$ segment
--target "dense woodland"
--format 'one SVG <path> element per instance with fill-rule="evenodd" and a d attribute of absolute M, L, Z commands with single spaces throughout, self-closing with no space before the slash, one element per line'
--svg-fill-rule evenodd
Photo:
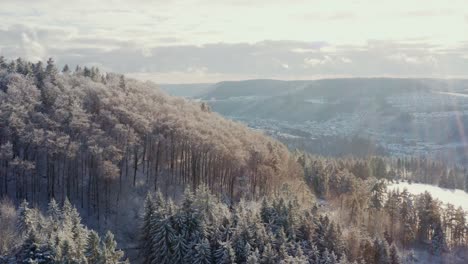
<path fill-rule="evenodd" d="M 354 158 L 326 158 L 298 152 L 290 153 L 283 144 L 211 112 L 207 104 L 169 96 L 159 91 L 155 85 L 125 78 L 122 74 L 100 73 L 99 68 L 77 67 L 72 71 L 67 65 L 60 72 L 53 61 L 32 63 L 20 59 L 8 61 L 0 57 L 0 248 L 0 263 L 123 263 L 127 262 L 151 264 L 178 263 L 313 263 L 325 264 L 366 263 L 423 263 L 428 259 L 435 262 L 464 263 L 468 258 L 468 229 L 465 212 L 460 208 L 442 204 L 428 193 L 414 196 L 405 191 L 387 191 L 386 184 L 390 181 L 403 179 L 462 189 L 468 185 L 466 170 L 462 167 L 424 159 L 376 157 Z"/>
<path fill-rule="evenodd" d="M 274 190 L 282 179 L 291 175 L 289 152 L 283 145 L 259 133 L 250 131 L 244 126 L 224 119 L 210 111 L 208 105 L 189 102 L 163 94 L 153 84 L 139 82 L 114 74 L 101 74 L 98 68 L 77 67 L 73 72 L 66 65 L 60 73 L 51 58 L 44 66 L 41 61 L 35 64 L 19 59 L 10 62 L 0 57 L 0 196 L 14 198 L 17 202 L 26 199 L 34 204 L 54 198 L 62 202 L 68 197 L 70 201 L 99 218 L 106 217 L 117 207 L 123 195 L 137 188 L 140 193 L 160 188 L 168 191 L 168 186 L 178 185 L 195 187 L 204 182 L 212 189 L 233 198 L 239 197 L 240 192 L 254 197 Z"/>
<path fill-rule="evenodd" d="M 374 157 L 366 159 L 330 159 L 299 153 L 298 162 L 303 166 L 305 179 L 316 195 L 332 204 L 335 209 L 335 219 L 347 226 L 350 230 L 355 229 L 362 235 L 366 234 L 372 237 L 381 237 L 386 239 L 388 243 L 396 243 L 400 248 L 423 247 L 435 255 L 441 255 L 450 251 L 461 252 L 466 255 L 468 244 L 468 228 L 465 211 L 461 207 L 457 208 L 450 204 L 443 204 L 428 193 L 416 196 L 409 194 L 407 190 L 387 191 L 386 182 L 390 181 L 401 177 L 391 171 L 398 169 L 401 159 L 394 163 L 389 159 Z M 420 164 L 408 161 L 407 174 L 411 171 L 411 164 Z"/>
<path fill-rule="evenodd" d="M 27 201 L 23 201 L 17 210 L 9 200 L 3 200 L 0 204 L 0 233 L 2 237 L 0 245 L 0 263 L 95 263 L 110 264 L 129 263 L 123 259 L 124 252 L 117 248 L 117 244 L 112 233 L 108 231 L 102 241 L 97 232 L 88 229 L 81 222 L 81 218 L 77 210 L 66 198 L 62 207 L 53 200 L 49 203 L 45 214 L 41 213 L 38 209 L 30 207 Z M 6 252 L 9 256 L 2 257 Z"/>

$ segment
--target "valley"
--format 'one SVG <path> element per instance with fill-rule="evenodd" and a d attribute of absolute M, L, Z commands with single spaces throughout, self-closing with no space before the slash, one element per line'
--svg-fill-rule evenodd
<path fill-rule="evenodd" d="M 468 118 L 468 99 L 465 94 L 468 84 L 466 80 L 402 79 L 370 78 L 372 79 L 337 79 L 296 82 L 265 80 L 258 80 L 213 84 L 210 91 L 191 96 L 192 99 L 206 101 L 212 106 L 213 110 L 231 119 L 240 121 L 255 129 L 260 130 L 284 142 L 294 148 L 298 147 L 313 153 L 329 155 L 335 153 L 323 151 L 317 139 L 328 141 L 330 147 L 342 139 L 355 137 L 368 142 L 363 148 L 373 145 L 366 153 L 387 154 L 393 156 L 425 156 L 464 163 L 468 158 L 465 132 Z M 167 89 L 170 94 L 175 90 Z M 358 153 L 366 151 L 357 149 Z M 230 89 L 237 91 L 231 93 Z"/>

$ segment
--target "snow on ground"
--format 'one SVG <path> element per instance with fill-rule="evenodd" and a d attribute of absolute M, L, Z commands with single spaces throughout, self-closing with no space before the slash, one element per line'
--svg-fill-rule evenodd
<path fill-rule="evenodd" d="M 398 188 L 401 192 L 405 188 L 412 194 L 416 195 L 421 194 L 427 191 L 435 198 L 436 198 L 444 203 L 448 203 L 453 204 L 457 209 L 460 205 L 465 211 L 468 211 L 468 193 L 461 190 L 454 190 L 442 188 L 433 185 L 417 183 L 400 182 L 398 183 L 389 184 L 388 187 L 389 190 L 393 190 Z"/>

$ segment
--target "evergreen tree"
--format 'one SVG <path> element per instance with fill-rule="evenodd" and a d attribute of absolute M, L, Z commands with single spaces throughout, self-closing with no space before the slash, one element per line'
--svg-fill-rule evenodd
<path fill-rule="evenodd" d="M 126 89 L 126 81 L 124 75 L 122 75 L 120 76 L 119 87 L 124 90 Z"/>
<path fill-rule="evenodd" d="M 431 246 L 430 250 L 433 255 L 440 255 L 444 252 L 446 251 L 447 247 L 445 235 L 440 224 L 436 225 L 436 226 L 432 235 Z"/>
<path fill-rule="evenodd" d="M 76 259 L 74 257 L 74 253 L 75 249 L 72 248 L 72 245 L 68 239 L 65 239 L 62 244 L 61 247 L 61 253 L 59 257 L 59 261 L 60 263 L 69 264 L 76 264 L 81 263 Z"/>
<path fill-rule="evenodd" d="M 232 264 L 236 263 L 235 260 L 235 252 L 230 243 L 231 242 L 226 242 L 224 243 L 220 243 L 220 247 L 214 252 L 215 263 L 220 264 Z"/>
<path fill-rule="evenodd" d="M 332 222 L 330 226 L 326 235 L 326 246 L 329 251 L 333 251 L 338 257 L 341 257 L 344 253 L 344 246 L 343 242 L 341 238 L 341 228 Z"/>
<path fill-rule="evenodd" d="M 29 208 L 29 203 L 25 200 L 23 200 L 23 201 L 19 207 L 18 212 L 17 225 L 17 229 L 18 233 L 23 235 L 24 236 L 29 236 L 31 233 L 36 231 L 36 228 L 38 224 L 39 219 L 38 218 L 35 209 L 33 209 Z"/>
<path fill-rule="evenodd" d="M 71 230 L 72 240 L 74 244 L 75 256 L 73 257 L 77 260 L 75 261 L 84 262 L 86 258 L 86 257 L 84 253 L 86 246 L 88 235 L 88 231 L 81 223 L 81 218 L 78 212 L 75 207 L 73 207 L 71 215 L 71 220 L 72 226 Z"/>
<path fill-rule="evenodd" d="M 337 264 L 337 260 L 336 256 L 333 252 L 331 253 L 327 250 L 329 249 L 325 249 L 325 250 L 322 255 L 320 262 L 320 264 Z"/>
<path fill-rule="evenodd" d="M 0 56 L 0 69 L 6 69 L 7 67 L 6 61 L 4 57 L 5 56 Z"/>
<path fill-rule="evenodd" d="M 91 77 L 91 70 L 87 67 L 85 66 L 83 70 L 83 73 L 84 77 Z"/>
<path fill-rule="evenodd" d="M 347 255 L 343 255 L 340 259 L 338 263 L 339 264 L 351 264 L 346 256 Z"/>
<path fill-rule="evenodd" d="M 143 223 L 142 224 L 141 231 L 140 246 L 142 249 L 142 254 L 144 258 L 144 263 L 147 264 L 151 263 L 152 248 L 151 231 L 152 221 L 153 215 L 156 211 L 155 204 L 150 194 L 148 193 L 145 200 L 144 207 Z"/>
<path fill-rule="evenodd" d="M 67 74 L 71 72 L 70 71 L 68 64 L 65 64 L 65 65 L 62 70 L 62 74 L 63 73 Z"/>
<path fill-rule="evenodd" d="M 465 192 L 467 192 L 468 194 L 468 173 L 465 173 L 465 187 L 464 185 Z"/>
<path fill-rule="evenodd" d="M 383 208 L 384 204 L 385 197 L 384 197 L 386 186 L 384 182 L 382 181 L 377 181 L 379 182 L 375 183 L 371 191 L 370 207 L 375 210 L 379 211 Z"/>
<path fill-rule="evenodd" d="M 58 225 L 61 220 L 62 216 L 62 213 L 60 208 L 56 201 L 52 198 L 48 205 L 47 213 L 53 225 Z"/>
<path fill-rule="evenodd" d="M 175 231 L 172 226 L 169 218 L 165 218 L 160 220 L 155 218 L 156 223 L 152 223 L 154 228 L 151 235 L 153 244 L 152 245 L 152 253 L 153 253 L 151 262 L 154 263 L 167 264 L 171 263 L 172 255 L 172 248 L 171 244 L 175 237 Z"/>
<path fill-rule="evenodd" d="M 259 261 L 260 257 L 259 254 L 258 249 L 255 249 L 255 251 L 251 251 L 247 259 L 247 264 L 258 264 L 261 262 Z"/>
<path fill-rule="evenodd" d="M 374 247 L 374 245 L 371 240 L 367 239 L 365 239 L 361 241 L 360 248 L 359 256 L 360 260 L 364 262 L 365 263 L 373 263 L 375 262 L 376 250 Z"/>
<path fill-rule="evenodd" d="M 183 235 L 175 235 L 173 240 L 171 244 L 173 250 L 171 263 L 184 263 L 185 259 L 187 259 L 187 254 L 189 250 L 188 246 L 185 239 Z"/>
<path fill-rule="evenodd" d="M 114 235 L 109 231 L 108 231 L 105 236 L 102 245 L 102 253 L 100 263 L 105 264 L 118 264 L 123 262 L 121 260 L 124 255 L 122 251 L 117 249 L 117 244 L 115 240 L 114 239 Z"/>
<path fill-rule="evenodd" d="M 260 263 L 265 264 L 273 264 L 277 263 L 278 259 L 278 258 L 270 243 L 269 242 L 266 246 L 264 251 L 263 252 Z"/>
<path fill-rule="evenodd" d="M 48 59 L 46 69 L 45 71 L 46 75 L 50 80 L 53 84 L 56 84 L 56 77 L 58 73 L 58 71 L 56 67 L 53 59 L 51 58 Z"/>
<path fill-rule="evenodd" d="M 390 264 L 391 262 L 390 256 L 390 252 L 388 244 L 385 240 L 377 239 L 376 238 L 374 242 L 375 254 L 375 263 L 384 264 Z"/>
<path fill-rule="evenodd" d="M 95 231 L 90 231 L 89 235 L 88 236 L 87 243 L 85 251 L 85 253 L 88 263 L 98 263 L 101 259 L 101 254 L 102 254 L 100 246 L 101 241 L 98 235 Z"/>
<path fill-rule="evenodd" d="M 194 252 L 193 253 L 192 260 L 194 264 L 209 264 L 213 263 L 212 258 L 210 245 L 207 239 L 203 239 L 201 242 L 196 244 L 194 248 L 195 248 Z"/>
<path fill-rule="evenodd" d="M 392 244 L 392 246 L 390 248 L 390 264 L 401 264 L 401 261 L 399 255 L 398 250 L 395 245 L 396 244 Z"/>

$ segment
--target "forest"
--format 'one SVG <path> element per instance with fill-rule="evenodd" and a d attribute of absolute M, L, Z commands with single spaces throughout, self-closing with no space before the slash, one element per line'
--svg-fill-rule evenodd
<path fill-rule="evenodd" d="M 283 144 L 242 124 L 227 120 L 212 111 L 207 103 L 168 96 L 153 83 L 134 80 L 119 74 L 102 72 L 96 67 L 65 66 L 59 71 L 54 61 L 32 63 L 22 59 L 10 60 L 0 57 L 0 238 L 0 263 L 198 263 L 317 263 L 322 264 L 369 263 L 465 263 L 468 259 L 468 228 L 464 209 L 441 203 L 428 193 L 414 196 L 405 191 L 388 191 L 386 185 L 391 181 L 408 180 L 467 190 L 468 180 L 466 169 L 462 166 L 413 157 L 395 159 L 387 157 L 334 158 L 317 156 L 287 149 Z"/>
<path fill-rule="evenodd" d="M 269 192 L 290 173 L 290 158 L 287 149 L 280 143 L 248 129 L 244 126 L 224 119 L 210 111 L 207 105 L 194 103 L 165 95 L 151 84 L 128 80 L 123 75 L 101 74 L 97 68 L 77 68 L 72 72 L 67 65 L 60 73 L 51 58 L 44 66 L 41 62 L 35 64 L 18 59 L 10 62 L 0 59 L 0 142 L 1 154 L 0 195 L 36 203 L 53 198 L 63 202 L 66 198 L 100 218 L 106 219 L 110 211 L 117 208 L 120 198 L 135 189 L 144 193 L 148 190 L 165 189 L 172 185 L 190 186 L 194 188 L 201 183 L 207 183 L 213 190 L 225 193 L 230 199 L 237 196 L 240 191 L 255 197 Z"/>

